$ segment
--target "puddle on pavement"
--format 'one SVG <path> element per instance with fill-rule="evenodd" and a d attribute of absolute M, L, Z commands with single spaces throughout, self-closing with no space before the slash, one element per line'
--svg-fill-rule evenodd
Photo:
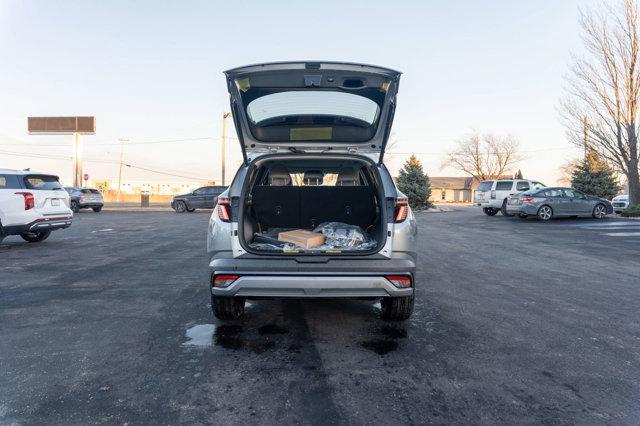
<path fill-rule="evenodd" d="M 290 332 L 286 329 L 275 324 L 268 324 L 258 328 L 258 333 L 261 335 L 288 334 L 286 333 Z"/>
<path fill-rule="evenodd" d="M 377 334 L 381 337 L 361 342 L 361 346 L 379 355 L 384 355 L 398 349 L 399 345 L 397 340 L 402 339 L 407 337 L 407 332 L 405 328 L 386 325 L 379 328 L 374 331 L 374 334 Z"/>
<path fill-rule="evenodd" d="M 202 324 L 191 327 L 186 330 L 186 337 L 188 340 L 181 345 L 187 347 L 199 347 L 203 348 L 212 347 L 219 347 L 230 350 L 247 350 L 259 354 L 272 350 L 276 348 L 276 343 L 268 336 L 257 339 L 250 339 L 242 336 L 243 332 L 243 326 L 226 324 L 217 326 L 212 324 Z M 285 334 L 289 332 L 287 329 L 272 324 L 268 324 L 257 329 L 259 336 L 279 334 Z"/>
<path fill-rule="evenodd" d="M 190 328 L 186 331 L 186 337 L 190 339 L 182 344 L 184 346 L 191 346 L 206 347 L 212 345 L 212 338 L 216 327 L 212 324 L 200 324 L 202 325 L 197 325 Z"/>

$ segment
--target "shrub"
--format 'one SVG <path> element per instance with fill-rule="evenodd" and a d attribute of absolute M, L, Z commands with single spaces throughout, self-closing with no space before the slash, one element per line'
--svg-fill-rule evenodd
<path fill-rule="evenodd" d="M 640 205 L 632 205 L 634 206 L 630 206 L 626 209 L 621 212 L 621 216 L 626 217 L 640 217 Z"/>

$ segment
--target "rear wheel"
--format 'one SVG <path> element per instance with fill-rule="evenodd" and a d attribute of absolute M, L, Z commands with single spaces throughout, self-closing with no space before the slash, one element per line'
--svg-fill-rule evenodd
<path fill-rule="evenodd" d="M 220 297 L 211 295 L 211 303 L 213 312 L 216 317 L 221 320 L 232 320 L 241 318 L 244 314 L 245 302 L 245 298 L 231 297 Z"/>
<path fill-rule="evenodd" d="M 606 208 L 603 204 L 597 204 L 594 208 L 592 215 L 594 218 L 599 219 L 603 219 L 605 218 L 607 213 Z"/>
<path fill-rule="evenodd" d="M 497 214 L 498 210 L 499 209 L 491 208 L 483 208 L 483 212 L 487 215 L 489 216 L 493 216 Z"/>
<path fill-rule="evenodd" d="M 186 208 L 187 212 L 193 212 L 197 209 L 193 208 L 187 208 L 187 210 Z"/>
<path fill-rule="evenodd" d="M 510 217 L 514 216 L 514 214 L 511 214 L 507 212 L 507 200 L 506 198 L 503 202 L 500 210 L 503 216 Z"/>
<path fill-rule="evenodd" d="M 92 210 L 97 213 L 101 211 L 102 210 L 102 206 L 98 206 L 100 207 L 93 207 Z"/>
<path fill-rule="evenodd" d="M 178 213 L 182 213 L 186 211 L 187 209 L 186 203 L 183 201 L 177 201 L 175 204 L 175 211 Z"/>
<path fill-rule="evenodd" d="M 390 321 L 400 321 L 407 320 L 412 314 L 414 303 L 414 296 L 394 297 L 389 297 L 381 299 L 382 319 Z"/>
<path fill-rule="evenodd" d="M 553 216 L 553 211 L 551 207 L 547 205 L 542 205 L 539 209 L 537 213 L 537 217 L 539 220 L 546 221 L 550 220 Z"/>
<path fill-rule="evenodd" d="M 78 202 L 74 200 L 72 200 L 70 206 L 71 210 L 75 213 L 79 212 L 80 208 Z"/>
<path fill-rule="evenodd" d="M 40 242 L 48 238 L 52 231 L 48 230 L 47 231 L 33 232 L 25 232 L 20 234 L 21 237 L 26 241 L 31 243 Z"/>

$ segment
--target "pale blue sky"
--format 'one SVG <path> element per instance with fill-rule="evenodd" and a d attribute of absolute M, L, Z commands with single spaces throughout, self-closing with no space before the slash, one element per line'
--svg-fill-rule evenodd
<path fill-rule="evenodd" d="M 128 136 L 127 162 L 187 176 L 219 179 L 221 113 L 229 108 L 222 70 L 255 62 L 306 59 L 324 59 L 363 62 L 386 66 L 403 72 L 393 133 L 396 153 L 387 159 L 394 171 L 410 152 L 417 152 L 430 175 L 457 175 L 455 171 L 439 168 L 444 154 L 458 138 L 474 130 L 517 135 L 528 158 L 520 165 L 526 176 L 554 183 L 562 163 L 580 152 L 567 143 L 556 110 L 571 51 L 579 53 L 578 8 L 595 4 L 591 0 L 499 1 L 326 1 L 320 2 L 258 1 L 187 1 L 179 2 L 131 1 L 52 1 L 0 0 L 0 167 L 45 169 L 70 179 L 71 160 L 14 156 L 6 152 L 57 157 L 71 157 L 70 136 L 27 136 L 26 129 L 27 115 L 96 115 L 98 134 L 85 137 L 85 158 L 108 162 L 86 162 L 85 169 L 92 177 L 115 178 L 119 153 L 116 139 Z M 168 181 L 181 179 L 128 169 L 126 177 Z M 234 165 L 240 157 L 236 140 L 229 139 L 229 163 Z M 145 141 L 193 139 L 179 142 L 138 144 Z"/>

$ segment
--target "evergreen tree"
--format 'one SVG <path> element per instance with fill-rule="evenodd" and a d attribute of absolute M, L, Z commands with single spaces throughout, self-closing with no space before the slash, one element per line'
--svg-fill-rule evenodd
<path fill-rule="evenodd" d="M 403 167 L 399 172 L 397 183 L 398 189 L 408 197 L 409 204 L 413 208 L 426 208 L 431 206 L 429 199 L 431 192 L 429 177 L 423 170 L 422 164 L 414 154 L 404 163 Z"/>
<path fill-rule="evenodd" d="M 523 175 L 520 169 L 519 168 L 517 172 L 514 176 L 514 179 L 523 179 Z"/>
<path fill-rule="evenodd" d="M 613 198 L 619 191 L 619 186 L 613 170 L 605 160 L 594 150 L 589 150 L 586 156 L 575 168 L 572 173 L 571 185 L 574 188 L 585 193 L 607 199 Z"/>

